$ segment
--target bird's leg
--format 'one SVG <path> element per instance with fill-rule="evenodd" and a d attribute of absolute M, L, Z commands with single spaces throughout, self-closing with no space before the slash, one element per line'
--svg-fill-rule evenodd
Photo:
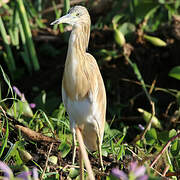
<path fill-rule="evenodd" d="M 80 171 L 80 180 L 84 180 L 84 164 L 82 154 L 80 149 L 79 151 L 79 157 Z"/>
<path fill-rule="evenodd" d="M 97 132 L 97 145 L 98 147 L 99 159 L 102 170 L 104 171 L 103 160 L 102 161 L 102 156 L 101 143 L 99 134 Z"/>
<path fill-rule="evenodd" d="M 81 152 L 82 157 L 81 155 L 82 160 L 81 160 L 83 164 L 83 160 L 84 161 L 86 169 L 88 173 L 88 179 L 91 180 L 95 180 L 94 174 L 92 170 L 92 169 L 88 156 L 87 151 L 86 151 L 82 135 L 79 128 L 77 126 L 76 129 L 77 139 L 79 143 L 79 147 Z M 84 169 L 81 170 L 84 171 Z"/>
<path fill-rule="evenodd" d="M 74 165 L 75 164 L 76 150 L 77 145 L 76 141 L 76 137 L 75 130 L 74 128 L 72 132 L 73 140 L 73 151 L 72 164 Z"/>
<path fill-rule="evenodd" d="M 95 127 L 96 125 L 96 129 L 97 141 L 98 151 L 99 155 L 99 159 L 102 170 L 104 171 L 104 169 L 102 157 L 101 141 L 100 134 L 100 128 L 97 120 L 96 119 L 95 117 L 96 122 Z"/>

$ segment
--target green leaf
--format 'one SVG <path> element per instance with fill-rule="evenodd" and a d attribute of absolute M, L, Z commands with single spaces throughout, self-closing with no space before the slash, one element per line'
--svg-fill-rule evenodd
<path fill-rule="evenodd" d="M 2 140 L 2 145 L 0 149 L 0 157 L 1 157 L 3 153 L 5 148 L 6 148 L 9 134 L 9 130 L 8 119 L 6 119 L 6 130 L 5 135 Z"/>
<path fill-rule="evenodd" d="M 173 157 L 180 155 L 180 140 L 176 140 L 172 142 L 171 150 L 171 154 L 172 152 Z"/>
<path fill-rule="evenodd" d="M 64 158 L 65 158 L 70 151 L 71 150 L 71 146 L 65 141 L 63 142 L 62 142 L 58 149 L 58 151 L 59 149 L 61 153 L 61 157 Z"/>
<path fill-rule="evenodd" d="M 169 131 L 169 138 L 173 138 L 171 137 L 176 136 L 177 133 L 175 129 L 173 129 Z"/>
<path fill-rule="evenodd" d="M 70 170 L 69 174 L 70 178 L 74 178 L 78 176 L 79 174 L 79 170 L 74 168 L 70 168 Z"/>
<path fill-rule="evenodd" d="M 167 143 L 167 142 L 169 139 L 169 131 L 163 131 L 159 133 L 158 134 L 158 138 L 163 144 Z"/>
<path fill-rule="evenodd" d="M 44 112 L 40 110 L 40 111 L 44 117 L 46 121 L 51 129 L 51 130 L 54 134 L 54 128 L 52 124 L 47 116 Z"/>
<path fill-rule="evenodd" d="M 124 145 L 121 145 L 120 148 L 117 158 L 118 161 L 123 158 L 123 157 L 125 154 L 125 150 Z"/>
<path fill-rule="evenodd" d="M 117 143 L 116 145 L 120 145 L 122 142 L 125 136 L 124 134 Z"/>
<path fill-rule="evenodd" d="M 3 161 L 4 161 L 8 162 L 13 156 L 15 160 L 17 165 L 22 165 L 23 162 L 22 161 L 19 155 L 19 151 L 18 153 L 17 148 L 20 149 L 24 149 L 24 145 L 22 141 L 16 141 L 15 144 L 13 144 L 9 142 L 10 146 L 9 150 L 8 151 L 4 157 L 3 156 Z"/>
<path fill-rule="evenodd" d="M 120 30 L 125 37 L 129 38 L 129 36 L 133 34 L 134 37 L 134 34 L 133 33 L 135 32 L 136 28 L 134 24 L 127 22 L 124 23 L 117 29 Z"/>
<path fill-rule="evenodd" d="M 155 128 L 151 128 L 147 133 L 146 136 L 146 140 L 147 144 L 152 145 L 156 142 L 157 138 L 157 134 Z"/>
<path fill-rule="evenodd" d="M 180 91 L 178 91 L 176 95 L 177 102 L 180 107 Z"/>
<path fill-rule="evenodd" d="M 9 92 L 10 90 L 12 97 L 13 95 L 13 89 L 12 89 L 10 80 L 4 71 L 1 65 L 0 64 L 0 69 L 3 76 L 4 81 L 5 81 L 8 86 L 8 91 L 7 96 Z"/>
<path fill-rule="evenodd" d="M 118 135 L 122 135 L 122 134 L 119 130 L 115 129 L 110 129 L 110 128 L 107 122 L 106 121 L 105 128 L 105 136 L 109 137 L 110 138 L 114 137 Z"/>
<path fill-rule="evenodd" d="M 180 66 L 178 66 L 174 67 L 174 68 L 170 70 L 169 75 L 168 73 L 169 76 L 174 78 L 180 80 Z"/>
<path fill-rule="evenodd" d="M 27 117 L 32 117 L 33 115 L 33 113 L 27 101 L 26 100 L 24 101 L 18 100 L 18 101 L 13 103 L 12 107 L 10 109 L 9 108 L 7 112 L 12 116 L 16 117 L 16 118 L 21 115 L 23 115 Z"/>
<path fill-rule="evenodd" d="M 53 135 L 52 131 L 50 131 L 49 127 L 44 127 L 42 131 L 43 134 L 49 137 L 53 137 Z"/>
<path fill-rule="evenodd" d="M 113 18 L 112 23 L 113 23 L 113 27 L 114 29 L 118 27 L 116 26 L 120 23 L 117 22 L 125 16 L 121 14 L 117 14 L 119 15 L 115 15 Z"/>

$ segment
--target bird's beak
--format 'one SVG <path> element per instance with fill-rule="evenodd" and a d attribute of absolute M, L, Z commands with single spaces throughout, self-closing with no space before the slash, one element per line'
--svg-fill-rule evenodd
<path fill-rule="evenodd" d="M 72 25 L 73 25 L 72 18 L 73 20 L 73 16 L 70 14 L 66 14 L 68 15 L 65 15 L 58 19 L 52 22 L 50 25 L 58 24 L 65 23 Z"/>

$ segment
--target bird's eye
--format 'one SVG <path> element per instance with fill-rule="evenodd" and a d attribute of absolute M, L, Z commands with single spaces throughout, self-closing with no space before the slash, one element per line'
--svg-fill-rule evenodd
<path fill-rule="evenodd" d="M 81 14 L 77 13 L 76 12 L 76 16 L 79 16 Z"/>

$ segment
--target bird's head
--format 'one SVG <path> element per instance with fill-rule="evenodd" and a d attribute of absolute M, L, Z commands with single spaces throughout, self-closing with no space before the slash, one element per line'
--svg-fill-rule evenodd
<path fill-rule="evenodd" d="M 86 8 L 82 6 L 75 6 L 71 8 L 68 12 L 69 13 L 56 20 L 51 23 L 51 25 L 65 23 L 69 24 L 73 26 L 76 25 L 83 23 L 90 23 L 90 17 L 88 12 Z"/>

